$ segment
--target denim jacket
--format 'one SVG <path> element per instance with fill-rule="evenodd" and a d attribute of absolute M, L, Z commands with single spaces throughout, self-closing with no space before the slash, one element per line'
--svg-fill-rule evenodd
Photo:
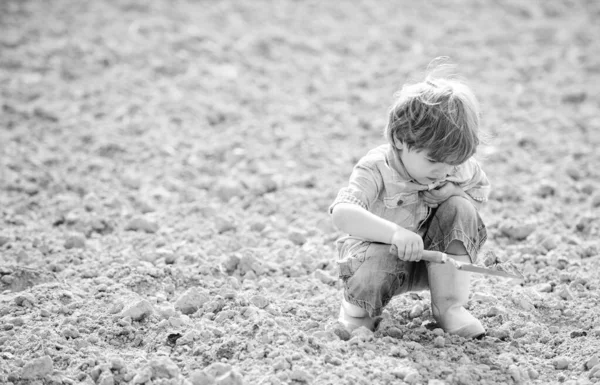
<path fill-rule="evenodd" d="M 356 164 L 350 177 L 348 186 L 341 189 L 329 209 L 330 214 L 335 205 L 342 202 L 357 204 L 376 215 L 393 222 L 407 229 L 423 235 L 426 229 L 420 228 L 432 210 L 426 205 L 420 192 L 433 189 L 448 182 L 452 182 L 458 185 L 473 199 L 480 202 L 487 201 L 490 190 L 490 184 L 484 172 L 474 158 L 469 159 L 461 165 L 455 167 L 450 175 L 443 180 L 428 186 L 419 184 L 412 180 L 401 161 L 397 150 L 390 145 L 386 144 L 373 149 Z"/>

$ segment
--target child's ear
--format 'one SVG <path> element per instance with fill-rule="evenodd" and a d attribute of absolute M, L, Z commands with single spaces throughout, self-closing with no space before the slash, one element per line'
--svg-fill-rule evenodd
<path fill-rule="evenodd" d="M 396 149 L 401 150 L 403 149 L 403 143 L 399 138 L 395 137 L 393 138 L 394 142 L 394 147 L 395 145 Z"/>

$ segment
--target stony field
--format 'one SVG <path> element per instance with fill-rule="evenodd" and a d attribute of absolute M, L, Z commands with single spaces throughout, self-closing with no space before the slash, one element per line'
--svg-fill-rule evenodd
<path fill-rule="evenodd" d="M 600 384 L 600 100 L 600 3 L 596 1 L 481 1 L 153 0 L 1 0 L 0 15 L 0 383 L 10 385 L 43 384 L 171 384 L 176 385 L 247 384 Z M 384 142 L 382 132 L 393 93 L 406 81 L 420 80 L 429 62 L 437 56 L 449 56 L 483 102 L 483 128 L 491 137 L 477 154 L 494 187 L 490 202 L 482 212 L 490 236 L 486 247 L 503 260 L 517 264 L 527 277 L 520 283 L 496 277 L 474 276 L 469 308 L 489 330 L 482 340 L 466 340 L 426 326 L 432 321 L 428 291 L 398 297 L 391 303 L 378 330 L 347 333 L 335 322 L 342 293 L 336 270 L 334 240 L 339 236 L 326 211 L 357 160 L 370 148 Z"/>

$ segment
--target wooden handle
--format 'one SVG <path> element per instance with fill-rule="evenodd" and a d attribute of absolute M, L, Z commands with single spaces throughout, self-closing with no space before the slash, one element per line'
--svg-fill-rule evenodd
<path fill-rule="evenodd" d="M 424 250 L 422 256 L 422 260 L 428 261 L 436 263 L 446 263 L 448 259 L 447 254 L 438 251 Z M 397 248 L 395 245 L 391 245 L 390 248 L 390 253 L 397 256 L 398 252 Z"/>

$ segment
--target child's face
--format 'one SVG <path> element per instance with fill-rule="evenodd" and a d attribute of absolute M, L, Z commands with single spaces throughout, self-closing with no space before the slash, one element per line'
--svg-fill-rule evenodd
<path fill-rule="evenodd" d="M 397 143 L 399 144 L 398 148 L 403 148 L 400 157 L 407 171 L 414 180 L 423 185 L 429 185 L 433 184 L 437 181 L 444 179 L 451 173 L 453 166 L 443 163 L 434 161 L 429 158 L 427 150 L 421 150 L 409 149 L 407 145 L 403 143 Z"/>

